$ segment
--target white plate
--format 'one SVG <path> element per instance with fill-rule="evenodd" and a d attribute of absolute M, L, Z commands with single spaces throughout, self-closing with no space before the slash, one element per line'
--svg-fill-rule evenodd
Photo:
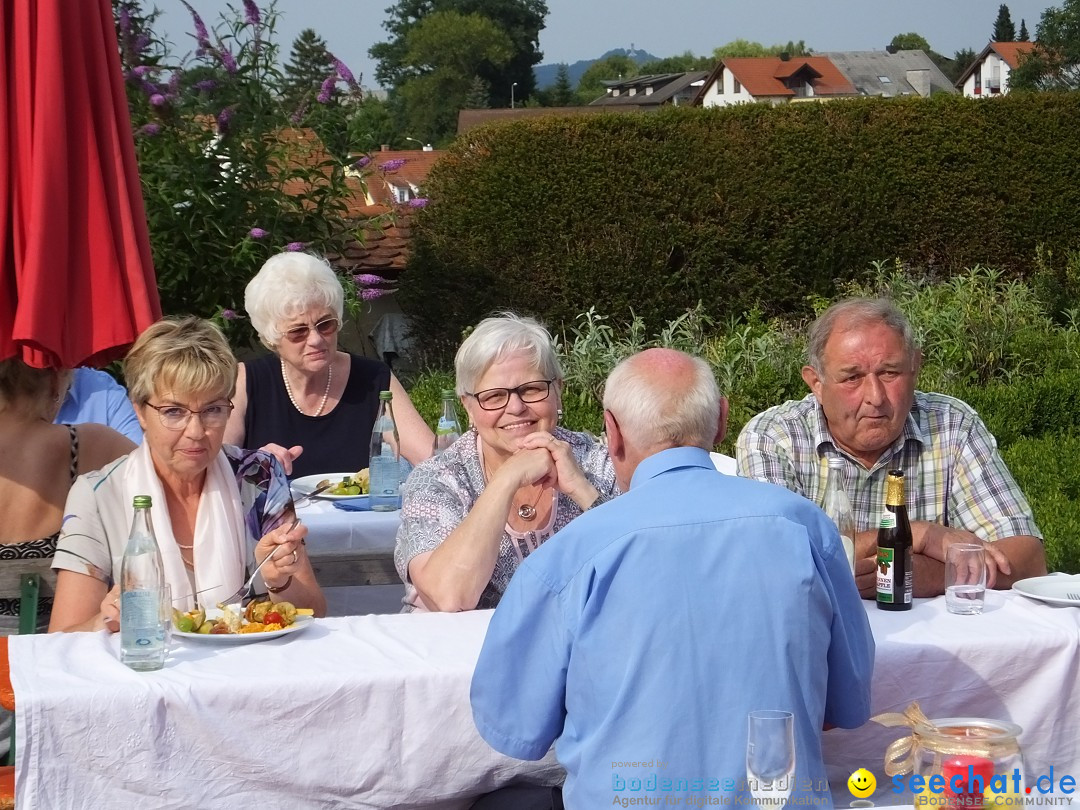
<path fill-rule="evenodd" d="M 302 631 L 313 623 L 313 617 L 305 615 L 297 615 L 293 624 L 280 630 L 267 632 L 235 634 L 204 634 L 193 632 L 182 632 L 173 627 L 171 636 L 214 644 L 239 644 L 259 642 Z"/>
<path fill-rule="evenodd" d="M 1014 583 L 1011 589 L 1025 596 L 1050 604 L 1069 606 L 1080 606 L 1080 599 L 1068 597 L 1069 593 L 1080 596 L 1080 576 L 1049 575 L 1020 580 Z"/>
<path fill-rule="evenodd" d="M 326 480 L 337 483 L 344 479 L 355 475 L 357 471 L 350 472 L 326 473 L 306 476 L 293 480 L 291 484 L 293 491 L 299 495 L 306 495 L 316 489 L 319 483 Z M 318 499 L 337 500 L 349 500 L 354 501 L 368 498 L 368 495 L 335 495 L 325 492 L 313 496 Z"/>

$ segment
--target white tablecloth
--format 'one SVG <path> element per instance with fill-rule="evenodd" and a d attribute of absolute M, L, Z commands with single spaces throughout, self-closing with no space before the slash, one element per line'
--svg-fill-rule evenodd
<path fill-rule="evenodd" d="M 985 613 L 976 617 L 947 614 L 944 597 L 928 600 L 918 599 L 910 612 L 888 612 L 877 609 L 873 601 L 864 602 L 877 645 L 871 713 L 898 712 L 917 699 L 928 718 L 975 717 L 1011 721 L 1023 727 L 1020 739 L 1029 781 L 1054 767 L 1055 781 L 1067 773 L 1080 778 L 1080 644 L 1080 608 L 1052 607 L 1009 592 L 987 591 Z M 902 736 L 901 730 L 868 723 L 856 730 L 834 729 L 824 734 L 823 751 L 836 805 L 847 807 L 853 799 L 845 787 L 849 775 L 862 766 L 872 771 L 879 785 L 873 799 L 877 805 L 912 800 L 890 793 L 882 762 L 887 743 Z"/>
<path fill-rule="evenodd" d="M 355 512 L 336 509 L 331 501 L 316 499 L 299 508 L 299 515 L 309 530 L 308 542 L 313 553 L 353 551 L 375 551 L 393 553 L 397 530 L 400 523 L 400 512 Z"/>
<path fill-rule="evenodd" d="M 543 763 L 522 762 L 499 755 L 476 734 L 467 697 L 471 675 L 490 616 L 488 611 L 457 614 L 370 616 L 319 620 L 300 634 L 239 646 L 221 646 L 208 642 L 176 642 L 163 671 L 137 674 L 118 663 L 118 637 L 96 632 L 10 638 L 11 675 L 16 697 L 18 734 L 16 772 L 17 805 L 20 809 L 69 807 L 222 808 L 464 808 L 477 796 L 519 777 L 555 784 L 561 775 L 551 756 Z"/>

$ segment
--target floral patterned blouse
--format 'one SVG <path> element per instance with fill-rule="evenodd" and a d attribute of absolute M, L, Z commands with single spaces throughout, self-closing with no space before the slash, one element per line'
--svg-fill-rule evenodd
<path fill-rule="evenodd" d="M 423 607 L 408 579 L 408 565 L 415 556 L 437 548 L 466 516 L 485 487 L 485 479 L 476 430 L 472 428 L 442 454 L 425 461 L 411 473 L 403 488 L 400 527 L 396 538 L 395 565 L 406 586 L 406 610 Z M 496 606 L 519 563 L 542 543 L 582 513 L 581 508 L 565 494 L 559 492 L 553 518 L 546 526 L 538 526 L 535 531 L 517 532 L 504 527 L 498 556 L 492 576 L 477 605 L 478 610 Z M 555 437 L 570 444 L 573 455 L 587 478 L 605 501 L 618 494 L 614 469 L 605 447 L 586 433 L 578 433 L 557 427 L 552 432 Z"/>

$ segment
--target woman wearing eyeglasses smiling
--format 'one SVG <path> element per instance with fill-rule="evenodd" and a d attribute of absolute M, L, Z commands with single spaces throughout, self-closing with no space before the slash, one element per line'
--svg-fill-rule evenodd
<path fill-rule="evenodd" d="M 60 570 L 49 630 L 116 630 L 118 586 L 122 558 L 132 521 L 134 495 L 151 495 L 154 528 L 175 607 L 183 611 L 193 609 L 197 600 L 208 606 L 230 597 L 246 580 L 247 569 L 271 556 L 260 574 L 272 601 L 286 600 L 324 615 L 325 602 L 302 544 L 307 528 L 294 522 L 290 489 L 280 462 L 267 452 L 242 450 L 223 444 L 238 366 L 223 335 L 212 323 L 191 317 L 157 322 L 141 334 L 125 360 L 125 378 L 145 439 L 140 447 L 98 471 L 77 478 L 69 494 L 53 567 Z"/>
<path fill-rule="evenodd" d="M 400 434 L 402 455 L 414 465 L 431 456 L 434 436 L 386 363 L 338 351 L 337 342 L 343 311 L 343 290 L 337 275 L 324 260 L 301 252 L 288 252 L 270 258 L 246 287 L 245 308 L 261 341 L 274 354 L 241 364 L 226 440 L 238 446 L 273 448 L 282 459 L 292 459 L 290 475 L 299 476 L 367 468 L 370 437 L 378 409 L 380 390 L 393 392 L 394 413 Z"/>
<path fill-rule="evenodd" d="M 401 517 L 395 552 L 395 564 L 406 585 L 406 609 L 455 611 L 495 607 L 521 560 L 582 512 L 617 494 L 614 470 L 605 448 L 588 435 L 558 427 L 563 379 L 550 334 L 536 321 L 509 313 L 482 321 L 459 348 L 455 361 L 457 390 L 472 427 L 444 453 L 421 464 L 404 484 Z"/>

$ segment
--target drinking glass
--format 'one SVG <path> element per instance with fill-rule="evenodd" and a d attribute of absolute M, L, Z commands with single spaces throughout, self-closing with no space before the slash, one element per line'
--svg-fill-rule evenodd
<path fill-rule="evenodd" d="M 954 544 L 949 546 L 946 553 L 945 570 L 946 604 L 948 612 L 963 615 L 981 614 L 983 612 L 987 574 L 984 548 L 979 544 Z"/>
<path fill-rule="evenodd" d="M 771 810 L 781 810 L 792 793 L 796 760 L 794 738 L 794 721 L 792 712 L 776 710 L 758 710 L 749 713 L 746 763 L 748 788 L 757 805 L 767 807 Z"/>
<path fill-rule="evenodd" d="M 161 629 L 159 635 L 164 648 L 164 653 L 167 657 L 170 647 L 171 639 L 172 617 L 173 606 L 172 601 L 172 593 L 170 584 L 163 584 L 161 591 L 159 606 L 159 617 Z"/>

